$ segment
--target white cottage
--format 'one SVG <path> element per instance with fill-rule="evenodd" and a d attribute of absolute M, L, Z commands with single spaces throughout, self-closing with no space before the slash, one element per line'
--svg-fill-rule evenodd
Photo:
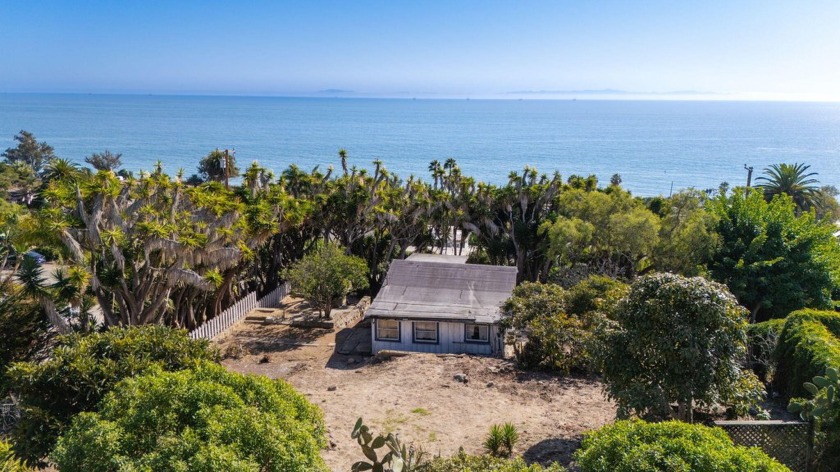
<path fill-rule="evenodd" d="M 442 353 L 464 353 L 494 355 L 503 353 L 503 340 L 499 328 L 502 304 L 510 297 L 516 282 L 517 268 L 484 265 L 466 264 L 466 257 L 416 254 L 405 260 L 396 260 L 392 262 L 381 290 L 364 315 L 372 321 L 372 351 L 389 350 Z"/>

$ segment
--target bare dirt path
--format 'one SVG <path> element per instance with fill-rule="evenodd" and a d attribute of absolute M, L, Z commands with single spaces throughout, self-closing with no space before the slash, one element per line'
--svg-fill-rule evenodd
<path fill-rule="evenodd" d="M 251 325 L 240 323 L 216 341 L 222 352 L 238 354 L 240 358 L 228 358 L 222 364 L 234 371 L 285 379 L 324 411 L 331 447 L 323 452 L 324 458 L 333 471 L 348 471 L 352 463 L 362 458 L 360 449 L 348 434 L 359 416 L 376 432 L 396 431 L 405 442 L 412 442 L 432 454 L 451 455 L 463 446 L 467 453 L 482 453 L 482 441 L 493 423 L 511 422 L 517 426 L 521 436 L 515 452 L 530 462 L 548 463 L 555 460 L 567 464 L 578 445 L 581 433 L 613 421 L 616 407 L 602 398 L 600 382 L 592 380 L 520 372 L 505 360 L 496 358 L 418 354 L 386 360 L 338 354 L 335 346 L 337 334 L 324 330 L 303 330 L 279 326 Z M 452 377 L 457 373 L 467 374 L 468 382 L 463 384 Z M 347 332 L 339 332 L 339 344 Z"/>

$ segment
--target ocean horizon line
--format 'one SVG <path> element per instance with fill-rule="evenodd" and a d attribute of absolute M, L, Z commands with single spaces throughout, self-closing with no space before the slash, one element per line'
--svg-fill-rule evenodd
<path fill-rule="evenodd" d="M 536 102 L 543 101 L 555 102 L 570 101 L 605 102 L 696 102 L 771 103 L 840 103 L 840 98 L 790 98 L 746 97 L 732 93 L 708 92 L 654 92 L 638 93 L 626 91 L 616 91 L 600 93 L 596 90 L 583 90 L 579 94 L 545 91 L 501 92 L 495 95 L 433 95 L 429 94 L 367 95 L 361 93 L 344 91 L 333 94 L 322 93 L 302 94 L 280 94 L 187 92 L 96 92 L 36 91 L 0 91 L 0 95 L 32 96 L 37 95 L 64 96 L 148 97 L 203 98 L 310 99 L 317 100 L 390 100 L 413 101 L 528 101 Z"/>

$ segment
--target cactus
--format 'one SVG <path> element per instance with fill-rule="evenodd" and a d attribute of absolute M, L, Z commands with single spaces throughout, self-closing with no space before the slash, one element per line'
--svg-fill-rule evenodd
<path fill-rule="evenodd" d="M 407 446 L 401 443 L 397 435 L 390 433 L 386 436 L 380 434 L 374 437 L 367 426 L 363 424 L 363 419 L 359 418 L 356 423 L 351 434 L 351 438 L 356 439 L 361 448 L 364 455 L 371 462 L 359 461 L 353 464 L 351 470 L 353 472 L 369 471 L 378 472 L 416 472 L 422 463 L 425 453 L 421 448 L 416 449 L 412 446 Z M 376 451 L 385 447 L 385 454 L 380 458 Z"/>
<path fill-rule="evenodd" d="M 788 410 L 793 413 L 799 413 L 801 418 L 806 421 L 813 419 L 819 420 L 824 416 L 831 413 L 831 409 L 839 407 L 836 403 L 840 404 L 840 390 L 840 380 L 837 369 L 830 367 L 826 369 L 825 376 L 817 376 L 813 378 L 813 382 L 804 382 L 803 387 L 815 397 L 811 400 L 807 400 L 799 398 L 792 399 L 789 405 Z"/>
<path fill-rule="evenodd" d="M 792 399 L 788 408 L 791 412 L 798 413 L 803 420 L 809 421 L 813 420 L 815 428 L 815 446 L 817 470 L 840 470 L 840 376 L 837 368 L 830 367 L 825 370 L 824 376 L 817 376 L 813 378 L 813 382 L 807 382 L 802 385 L 814 397 L 809 400 L 798 398 Z"/>

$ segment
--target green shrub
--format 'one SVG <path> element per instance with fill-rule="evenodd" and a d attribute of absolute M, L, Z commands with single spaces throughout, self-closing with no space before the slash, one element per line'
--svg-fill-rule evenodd
<path fill-rule="evenodd" d="M 840 365 L 840 313 L 830 311 L 800 310 L 791 314 L 786 318 L 775 354 L 778 364 L 776 375 L 778 388 L 787 396 L 803 396 L 806 392 L 802 386 L 814 377 L 823 373 L 827 367 Z"/>
<path fill-rule="evenodd" d="M 507 459 L 490 456 L 468 456 L 462 451 L 457 455 L 450 458 L 437 458 L 429 463 L 423 468 L 423 472 L 564 472 L 567 470 L 558 464 L 554 464 L 544 467 L 537 464 L 529 465 L 524 462 L 521 458 L 511 459 Z"/>
<path fill-rule="evenodd" d="M 217 354 L 209 348 L 209 342 L 190 340 L 185 331 L 158 326 L 144 326 L 127 328 L 113 328 L 101 333 L 86 335 L 75 334 L 60 338 L 51 358 L 41 363 L 30 362 L 14 364 L 9 373 L 11 389 L 19 396 L 22 414 L 13 434 L 16 452 L 30 463 L 40 460 L 51 451 L 57 438 L 69 424 L 72 418 L 81 412 L 94 410 L 98 402 L 122 379 L 156 370 L 175 371 L 190 367 L 198 360 L 217 360 Z"/>
<path fill-rule="evenodd" d="M 789 472 L 788 468 L 769 457 L 759 449 L 735 446 L 723 430 L 719 429 L 673 421 L 658 423 L 647 423 L 637 420 L 617 422 L 585 435 L 581 447 L 574 455 L 581 472 L 713 472 L 722 471 L 755 472 Z"/>
<path fill-rule="evenodd" d="M 0 472 L 28 472 L 30 469 L 26 467 L 22 461 L 16 458 L 13 452 L 10 444 L 0 439 Z"/>
<path fill-rule="evenodd" d="M 566 373 L 572 370 L 588 370 L 591 364 L 587 348 L 598 313 L 590 312 L 579 315 L 570 315 L 567 311 L 567 302 L 568 292 L 558 285 L 526 282 L 515 288 L 511 296 L 504 305 L 506 315 L 502 320 L 502 327 L 506 329 L 511 328 L 527 336 L 527 341 L 523 345 L 520 340 L 515 340 L 514 345 L 517 360 L 524 368 L 554 370 Z M 592 294 L 578 294 L 576 301 L 579 305 L 584 305 L 583 299 Z M 598 302 L 592 298 L 587 301 L 594 306 Z"/>
<path fill-rule="evenodd" d="M 319 450 L 326 445 L 322 412 L 282 380 L 272 380 L 262 376 L 248 376 L 229 372 L 220 366 L 207 362 L 192 369 L 175 372 L 160 372 L 127 379 L 121 382 L 105 397 L 96 413 L 85 412 L 75 417 L 69 429 L 60 439 L 52 455 L 59 469 L 65 472 L 103 472 L 127 470 L 166 472 L 185 471 L 326 471 Z"/>

